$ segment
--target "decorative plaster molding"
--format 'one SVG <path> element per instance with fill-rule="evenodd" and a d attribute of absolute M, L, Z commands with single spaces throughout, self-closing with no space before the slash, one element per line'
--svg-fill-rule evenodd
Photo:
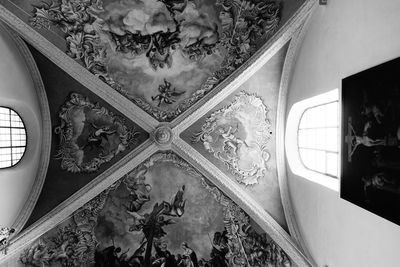
<path fill-rule="evenodd" d="M 221 83 L 212 90 L 204 97 L 171 122 L 172 126 L 175 127 L 179 134 L 182 132 L 237 89 L 265 64 L 270 59 L 294 36 L 297 30 L 304 22 L 313 9 L 317 4 L 317 0 L 306 0 L 305 2 L 289 20 L 249 59 L 240 67 Z"/>
<path fill-rule="evenodd" d="M 276 242 L 298 266 L 313 266 L 297 247 L 295 243 L 289 235 L 258 203 L 247 194 L 243 190 L 236 182 L 227 176 L 213 164 L 182 139 L 175 139 L 172 145 L 173 151 L 192 165 L 238 205 Z"/>
<path fill-rule="evenodd" d="M 158 123 L 155 119 L 118 92 L 96 77 L 86 69 L 63 52 L 35 30 L 12 13 L 0 4 L 0 19 L 8 24 L 36 48 L 54 63 L 79 82 L 94 93 L 103 99 L 112 106 L 121 112 L 131 120 L 136 122 L 143 129 L 148 132 L 152 131 Z"/>
<path fill-rule="evenodd" d="M 68 100 L 61 106 L 58 116 L 61 122 L 53 131 L 59 136 L 59 142 L 55 158 L 61 160 L 61 169 L 74 173 L 88 173 L 98 171 L 101 165 L 112 160 L 115 156 L 137 144 L 139 136 L 143 134 L 135 130 L 135 127 L 128 127 L 125 120 L 99 104 L 91 102 L 89 98 L 77 93 L 71 93 Z M 84 127 L 88 127 L 92 130 L 83 145 L 79 145 L 78 141 L 81 136 L 85 134 Z M 93 153 L 93 147 L 96 147 L 96 141 L 101 148 L 97 153 Z M 89 149 L 91 156 L 85 155 Z M 79 127 L 80 122 L 83 126 Z"/>
<path fill-rule="evenodd" d="M 315 264 L 308 250 L 300 233 L 295 217 L 289 192 L 286 168 L 285 147 L 285 131 L 287 94 L 294 67 L 297 57 L 299 51 L 306 32 L 311 15 L 310 13 L 303 25 L 300 26 L 295 34 L 291 39 L 284 63 L 278 97 L 276 124 L 276 153 L 277 171 L 282 203 L 284 210 L 285 216 L 289 229 L 290 234 L 297 243 L 304 253 L 312 263 L 314 266 Z"/>
<path fill-rule="evenodd" d="M 36 239 L 56 225 L 68 218 L 74 211 L 81 207 L 87 202 L 99 194 L 118 180 L 124 175 L 133 169 L 153 154 L 158 151 L 157 147 L 153 144 L 151 140 L 147 140 L 134 150 L 101 174 L 66 200 L 33 224 L 15 238 L 10 241 L 7 256 L 0 258 L 0 265 L 17 253 L 19 252 Z"/>
<path fill-rule="evenodd" d="M 232 199 L 283 249 L 298 266 L 313 266 L 297 247 L 294 241 L 287 233 L 273 218 L 234 181 L 228 177 L 187 143 L 179 138 L 179 134 L 191 125 L 233 92 L 259 69 L 281 48 L 292 38 L 297 35 L 297 31 L 316 4 L 317 0 L 307 0 L 293 16 L 260 50 L 229 77 L 199 101 L 172 122 L 171 127 L 172 140 L 164 141 L 165 135 L 161 134 L 161 144 L 155 145 L 156 139 L 151 138 L 142 144 L 65 201 L 32 225 L 13 240 L 12 240 L 6 257 L 0 258 L 0 264 L 18 252 L 44 233 L 67 218 L 77 209 L 108 187 L 157 151 L 171 147 L 179 155 L 201 172 L 222 191 Z M 0 18 L 15 28 L 18 32 L 51 60 L 74 78 L 117 109 L 145 130 L 151 133 L 160 124 L 152 117 L 107 85 L 95 77 L 88 71 L 52 44 L 0 4 Z M 291 210 L 286 207 L 285 213 L 289 213 L 291 222 L 295 226 Z M 285 95 L 281 89 L 279 100 L 286 101 Z M 284 206 L 291 204 L 285 192 Z M 280 182 L 281 190 L 284 188 L 285 182 Z M 299 242 L 297 232 L 294 232 L 295 239 Z M 278 110 L 284 110 L 282 103 Z M 162 146 L 163 142 L 167 141 L 168 145 Z M 278 118 L 285 115 L 278 113 Z M 295 230 L 294 226 L 289 226 Z"/>
<path fill-rule="evenodd" d="M 13 225 L 12 226 L 15 230 L 13 237 L 19 233 L 31 214 L 41 192 L 47 172 L 50 156 L 52 132 L 50 110 L 48 104 L 47 96 L 45 90 L 39 71 L 33 58 L 28 48 L 21 38 L 11 29 L 2 23 L 0 21 L 0 26 L 10 35 L 25 61 L 33 82 L 39 102 L 42 121 L 41 122 L 41 146 L 39 166 L 35 180 L 31 190 L 23 208 L 20 211 Z"/>
<path fill-rule="evenodd" d="M 170 149 L 170 146 L 174 138 L 174 134 L 168 123 L 160 123 L 160 124 L 151 134 L 151 138 L 154 142 L 161 150 L 166 149 Z"/>
<path fill-rule="evenodd" d="M 264 3 L 239 5 L 237 1 L 233 0 L 216 1 L 214 5 L 207 7 L 217 9 L 215 16 L 209 16 L 205 25 L 218 25 L 214 30 L 209 29 L 206 42 L 201 32 L 198 37 L 196 32 L 182 22 L 180 16 L 187 12 L 187 7 L 196 8 L 197 5 L 185 5 L 178 11 L 167 7 L 172 4 L 163 3 L 164 9 L 157 10 L 171 19 L 170 31 L 153 32 L 148 30 L 143 31 L 137 28 L 139 35 L 135 33 L 122 36 L 112 34 L 121 25 L 115 24 L 101 15 L 95 15 L 105 10 L 119 10 L 97 1 L 78 2 L 69 0 L 65 0 L 61 3 L 53 1 L 51 5 L 45 3 L 38 5 L 34 4 L 34 11 L 29 23 L 34 27 L 40 29 L 51 29 L 51 25 L 56 25 L 63 30 L 66 43 L 66 54 L 82 62 L 86 68 L 129 99 L 159 121 L 171 121 L 214 88 L 217 84 L 228 76 L 255 52 L 261 41 L 273 35 L 277 28 L 280 20 L 280 6 L 278 2 L 270 1 Z M 177 90 L 174 94 L 168 95 L 168 91 L 175 87 L 175 81 L 186 72 L 177 71 L 174 55 L 177 50 L 185 58 L 190 61 L 180 60 L 181 64 L 196 65 L 197 72 L 193 76 L 206 76 L 206 80 L 194 82 L 196 88 L 191 88 L 187 98 L 177 100 L 173 98 L 189 90 L 192 79 L 186 80 L 186 86 L 185 91 Z M 110 58 L 123 56 L 122 62 L 129 60 L 130 64 L 137 65 L 135 58 L 140 55 L 147 58 L 149 65 L 141 68 L 146 78 L 140 79 L 141 74 L 137 67 L 128 70 L 124 64 L 118 67 L 114 63 L 110 65 Z M 145 82 L 154 75 L 163 76 L 162 72 L 156 71 L 167 66 L 169 70 L 169 82 L 164 78 L 164 84 L 158 79 L 159 86 L 155 93 L 154 79 L 152 83 Z M 135 69 L 135 75 L 116 75 L 115 68 L 122 68 L 129 73 Z M 161 103 L 171 104 L 177 102 L 175 107 L 166 110 L 160 108 Z M 134 86 L 138 91 L 147 90 L 144 95 L 131 92 L 128 88 Z M 149 97 L 151 92 L 157 94 L 151 96 L 152 101 L 159 101 L 157 106 L 152 105 Z M 186 38 L 187 30 L 191 32 L 189 44 Z M 108 33 L 107 27 L 116 28 Z M 71 9 L 76 15 L 71 17 Z M 148 71 L 156 72 L 150 75 Z M 220 23 L 215 21 L 219 17 Z M 215 57 L 206 55 L 220 55 Z M 178 33 L 179 39 L 175 37 Z"/>
<path fill-rule="evenodd" d="M 207 118 L 199 131 L 193 133 L 191 141 L 193 143 L 201 142 L 205 150 L 225 165 L 227 170 L 231 172 L 239 183 L 246 185 L 254 185 L 259 183 L 259 179 L 262 179 L 268 170 L 268 162 L 270 155 L 267 147 L 272 135 L 271 126 L 268 114 L 270 110 L 263 102 L 261 98 L 255 94 L 250 94 L 243 91 L 237 94 L 230 104 L 222 108 L 212 112 Z M 243 132 L 246 134 L 239 134 Z"/>

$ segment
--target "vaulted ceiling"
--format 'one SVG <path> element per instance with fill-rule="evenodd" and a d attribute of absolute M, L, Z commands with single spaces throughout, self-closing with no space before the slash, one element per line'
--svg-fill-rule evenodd
<path fill-rule="evenodd" d="M 51 125 L 51 138 L 43 138 L 50 148 L 47 163 L 42 166 L 46 171 L 36 177 L 36 183 L 23 213 L 12 226 L 18 231 L 12 236 L 7 255 L 0 257 L 0 261 L 17 266 L 42 266 L 43 262 L 51 266 L 85 266 L 95 262 L 113 266 L 117 260 L 133 266 L 148 266 L 157 259 L 168 261 L 193 261 L 193 253 L 211 266 L 223 266 L 217 261 L 228 262 L 229 266 L 263 266 L 268 263 L 274 266 L 310 266 L 292 214 L 284 176 L 281 172 L 284 102 L 291 66 L 305 21 L 316 1 L 163 0 L 105 1 L 16 1 L 0 0 L 0 16 L 19 47 L 29 52 L 25 59 L 34 61 L 34 68 L 39 71 L 46 101 L 41 108 L 49 111 L 44 123 Z M 125 254 L 118 254 L 115 247 L 120 247 Z"/>

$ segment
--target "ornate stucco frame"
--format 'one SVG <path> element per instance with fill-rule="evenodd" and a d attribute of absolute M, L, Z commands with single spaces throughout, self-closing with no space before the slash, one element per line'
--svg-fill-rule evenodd
<path fill-rule="evenodd" d="M 0 258 L 1 264 L 11 257 L 15 257 L 17 253 L 41 235 L 70 216 L 76 210 L 156 152 L 162 150 L 171 150 L 188 162 L 245 211 L 289 256 L 297 266 L 314 266 L 311 259 L 305 249 L 295 221 L 290 201 L 287 185 L 284 160 L 283 139 L 277 137 L 277 147 L 283 147 L 277 150 L 278 168 L 278 176 L 283 204 L 291 236 L 253 199 L 244 192 L 242 188 L 192 147 L 179 137 L 181 133 L 238 88 L 242 84 L 258 70 L 281 48 L 290 41 L 289 50 L 285 61 L 283 74 L 281 80 L 277 118 L 278 123 L 276 132 L 278 137 L 282 135 L 286 104 L 286 96 L 291 70 L 299 43 L 301 43 L 300 32 L 312 11 L 317 5 L 317 0 L 306 0 L 296 13 L 276 32 L 274 36 L 245 63 L 213 90 L 170 123 L 160 123 L 144 111 L 94 76 L 87 70 L 76 62 L 0 4 L 0 19 L 4 21 L 42 53 L 80 83 L 96 94 L 137 124 L 145 130 L 152 133 L 157 130 L 159 134 L 152 134 L 152 138 L 146 141 L 50 212 L 12 239 L 7 256 Z M 170 140 L 156 140 L 156 136 L 166 137 L 160 133 L 160 126 L 168 133 Z"/>

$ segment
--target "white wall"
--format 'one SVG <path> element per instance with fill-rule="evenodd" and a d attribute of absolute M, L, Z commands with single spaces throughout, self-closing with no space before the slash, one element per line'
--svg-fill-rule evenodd
<path fill-rule="evenodd" d="M 12 226 L 16 218 L 23 207 L 28 197 L 32 186 L 35 180 L 40 158 L 41 134 L 41 124 L 40 107 L 39 102 L 34 85 L 24 59 L 20 53 L 16 45 L 7 31 L 6 31 L 0 23 L 0 105 L 14 109 L 22 118 L 25 124 L 27 135 L 27 147 L 25 154 L 21 160 L 15 167 L 4 169 L 0 169 L 0 226 Z"/>
<path fill-rule="evenodd" d="M 318 6 L 314 13 L 300 50 L 289 89 L 288 100 L 288 111 L 295 102 L 341 87 L 341 80 L 345 77 L 400 56 L 400 0 L 329 0 L 328 6 Z M 318 266 L 341 267 L 353 267 L 364 266 L 385 267 L 400 266 L 400 261 L 398 257 L 400 245 L 400 227 L 346 201 L 340 199 L 338 192 L 329 189 L 293 174 L 288 166 L 289 180 L 289 188 L 300 231 L 312 255 Z"/>

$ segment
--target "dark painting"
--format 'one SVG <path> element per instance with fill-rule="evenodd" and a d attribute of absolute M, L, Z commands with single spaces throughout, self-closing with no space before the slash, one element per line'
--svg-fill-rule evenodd
<path fill-rule="evenodd" d="M 342 164 L 341 197 L 395 223 L 400 225 L 400 74 L 400 58 L 398 58 L 343 79 L 342 84 Z"/>

